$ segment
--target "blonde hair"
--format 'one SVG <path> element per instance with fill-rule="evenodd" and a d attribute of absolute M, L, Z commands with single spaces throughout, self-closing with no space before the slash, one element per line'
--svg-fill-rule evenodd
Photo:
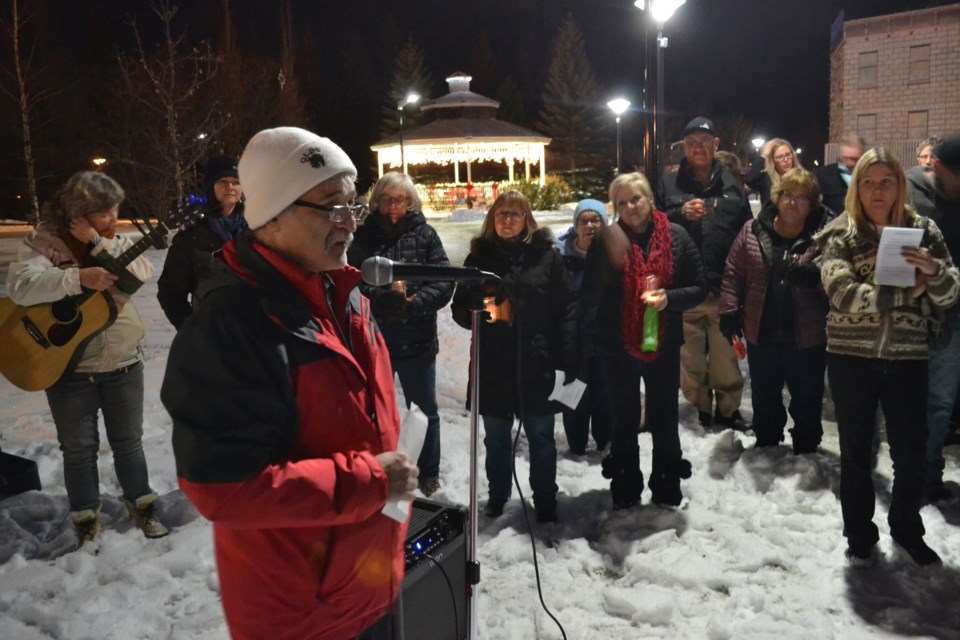
<path fill-rule="evenodd" d="M 766 154 L 764 154 L 765 170 L 769 177 L 771 182 L 771 187 L 775 188 L 781 180 L 781 176 L 776 169 L 775 157 L 777 149 L 784 147 L 789 149 L 793 159 L 794 168 L 799 167 L 796 151 L 786 139 L 774 138 L 769 143 Z"/>
<path fill-rule="evenodd" d="M 495 227 L 495 217 L 498 210 L 506 206 L 517 205 L 524 214 L 525 229 L 528 233 L 522 242 L 527 243 L 531 242 L 533 230 L 537 229 L 537 223 L 533 216 L 531 207 L 527 199 L 521 192 L 514 190 L 508 190 L 500 193 L 487 212 L 482 225 L 480 235 L 486 239 L 498 238 Z"/>
<path fill-rule="evenodd" d="M 411 178 L 408 174 L 397 172 L 390 172 L 383 175 L 376 183 L 371 192 L 368 205 L 370 210 L 375 213 L 379 212 L 379 200 L 384 190 L 393 187 L 399 187 L 403 188 L 406 194 L 408 201 L 407 211 L 413 212 L 422 210 L 422 202 L 416 190 L 416 188 Z"/>
<path fill-rule="evenodd" d="M 109 211 L 124 201 L 125 193 L 121 186 L 113 179 L 104 173 L 93 171 L 82 171 L 72 175 L 41 208 L 41 225 L 56 235 L 62 236 L 69 232 L 71 219 L 78 218 Z"/>
<path fill-rule="evenodd" d="M 634 187 L 652 202 L 653 200 L 653 193 L 650 185 L 646 177 L 642 174 L 638 172 L 633 172 L 618 175 L 611 183 L 608 190 L 608 196 L 613 208 L 615 215 L 617 212 L 615 198 L 617 193 L 625 188 Z"/>
<path fill-rule="evenodd" d="M 896 177 L 898 189 L 897 199 L 892 207 L 889 224 L 895 227 L 905 227 L 907 221 L 912 221 L 916 215 L 913 209 L 907 203 L 907 187 L 905 174 L 899 161 L 891 152 L 884 148 L 871 148 L 865 152 L 853 169 L 851 180 L 845 202 L 845 208 L 847 215 L 847 226 L 844 236 L 849 237 L 868 231 L 870 223 L 863 208 L 860 195 L 860 181 L 867 170 L 876 165 L 882 165 L 891 170 Z"/>
<path fill-rule="evenodd" d="M 821 195 L 818 180 L 814 174 L 801 167 L 797 167 L 786 172 L 772 189 L 771 194 L 771 202 L 778 207 L 782 194 L 789 191 L 799 191 L 811 201 L 811 210 L 821 207 Z"/>

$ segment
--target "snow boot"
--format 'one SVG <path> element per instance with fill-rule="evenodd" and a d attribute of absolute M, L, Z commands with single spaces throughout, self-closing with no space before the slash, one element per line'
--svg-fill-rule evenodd
<path fill-rule="evenodd" d="M 85 543 L 93 541 L 101 531 L 100 512 L 100 506 L 99 504 L 93 509 L 88 509 L 72 512 L 70 514 L 77 538 L 77 549 L 81 548 Z"/>
<path fill-rule="evenodd" d="M 682 458 L 672 462 L 665 462 L 654 458 L 653 469 L 650 480 L 650 486 L 652 494 L 652 501 L 657 505 L 675 507 L 679 506 L 683 498 L 680 488 L 680 480 L 690 478 L 692 474 L 692 466 L 690 462 Z"/>
<path fill-rule="evenodd" d="M 154 492 L 140 497 L 133 502 L 126 500 L 123 501 L 130 516 L 138 527 L 147 538 L 160 538 L 169 534 L 169 530 L 163 525 L 157 517 L 155 512 L 156 502 L 158 497 Z"/>
<path fill-rule="evenodd" d="M 611 454 L 602 459 L 601 465 L 603 477 L 611 479 L 611 495 L 614 509 L 618 510 L 632 507 L 640 502 L 644 484 L 643 475 L 639 468 L 627 467 L 619 461 Z"/>

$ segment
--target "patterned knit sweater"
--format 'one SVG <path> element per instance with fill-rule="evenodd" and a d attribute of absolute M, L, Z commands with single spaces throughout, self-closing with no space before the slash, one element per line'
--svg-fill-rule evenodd
<path fill-rule="evenodd" d="M 878 245 L 876 237 L 865 237 L 862 232 L 852 238 L 846 237 L 847 215 L 842 214 L 815 236 L 822 249 L 821 277 L 830 305 L 827 321 L 827 349 L 829 353 L 893 360 L 920 360 L 928 358 L 927 328 L 918 299 L 912 299 L 908 288 L 873 284 Z M 946 308 L 956 303 L 960 289 L 957 271 L 939 229 L 933 221 L 927 219 L 930 255 L 941 265 L 940 272 L 926 280 L 926 294 L 932 304 Z M 921 218 L 910 214 L 907 224 L 920 228 Z"/>

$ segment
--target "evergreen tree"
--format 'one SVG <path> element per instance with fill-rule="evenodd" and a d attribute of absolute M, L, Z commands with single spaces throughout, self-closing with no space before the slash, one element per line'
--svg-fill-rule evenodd
<path fill-rule="evenodd" d="M 469 61 L 469 68 L 464 70 L 472 77 L 471 86 L 471 91 L 486 96 L 492 96 L 498 85 L 498 78 L 497 65 L 493 53 L 489 34 L 486 29 L 482 29 L 479 34 L 472 54 Z"/>
<path fill-rule="evenodd" d="M 586 53 L 582 35 L 571 13 L 563 21 L 551 48 L 550 63 L 546 84 L 542 94 L 543 108 L 540 114 L 539 130 L 553 139 L 547 149 L 554 167 L 561 170 L 596 167 L 599 162 L 598 143 L 607 141 L 609 137 L 610 123 L 604 112 L 600 87 Z"/>
<path fill-rule="evenodd" d="M 414 92 L 420 95 L 420 105 L 428 100 L 432 94 L 433 78 L 426 68 L 425 55 L 410 36 L 397 57 L 392 80 L 382 108 L 381 136 L 387 136 L 397 132 L 399 128 L 397 105 L 404 100 L 409 93 Z M 407 106 L 404 112 L 404 130 L 421 125 L 425 118 L 416 106 Z"/>

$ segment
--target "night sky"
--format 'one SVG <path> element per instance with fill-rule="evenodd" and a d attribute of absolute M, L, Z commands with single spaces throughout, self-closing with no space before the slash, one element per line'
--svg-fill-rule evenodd
<path fill-rule="evenodd" d="M 434 80 L 433 97 L 446 92 L 445 77 L 456 70 L 474 74 L 469 62 L 482 31 L 490 38 L 498 74 L 513 76 L 527 93 L 528 127 L 535 123 L 548 62 L 548 52 L 564 16 L 571 11 L 584 36 L 587 53 L 605 93 L 596 97 L 600 105 L 619 95 L 640 105 L 643 74 L 642 13 L 628 0 L 372 0 L 292 0 L 296 29 L 310 41 L 301 53 L 300 68 L 310 74 L 314 95 L 307 96 L 308 109 L 314 113 L 311 127 L 341 143 L 363 165 L 373 166 L 369 145 L 381 137 L 375 125 L 381 106 L 377 100 L 389 87 L 391 55 L 383 40 L 389 24 L 403 40 L 409 35 L 423 49 Z M 821 156 L 828 129 L 829 29 L 842 9 L 847 20 L 952 3 L 942 0 L 688 0 L 665 26 L 670 47 L 665 52 L 665 107 L 667 139 L 675 139 L 686 120 L 697 115 L 732 117 L 739 114 L 764 137 L 782 136 L 805 149 L 805 163 Z M 79 50 L 90 47 L 91 33 L 96 32 L 110 48 L 130 46 L 128 17 L 133 10 L 148 40 L 158 21 L 145 10 L 146 0 L 90 0 L 86 1 L 42 0 L 57 6 L 61 41 Z M 279 2 L 258 0 L 230 0 L 240 45 L 276 57 L 280 47 Z M 186 26 L 190 38 L 216 38 L 223 0 L 193 0 L 181 3 L 180 27 Z M 372 68 L 370 76 L 347 81 L 342 77 L 349 38 L 366 46 Z M 643 142 L 638 114 L 628 112 L 623 119 L 623 148 L 637 154 Z M 352 111 L 365 111 L 365 118 L 350 117 Z"/>

